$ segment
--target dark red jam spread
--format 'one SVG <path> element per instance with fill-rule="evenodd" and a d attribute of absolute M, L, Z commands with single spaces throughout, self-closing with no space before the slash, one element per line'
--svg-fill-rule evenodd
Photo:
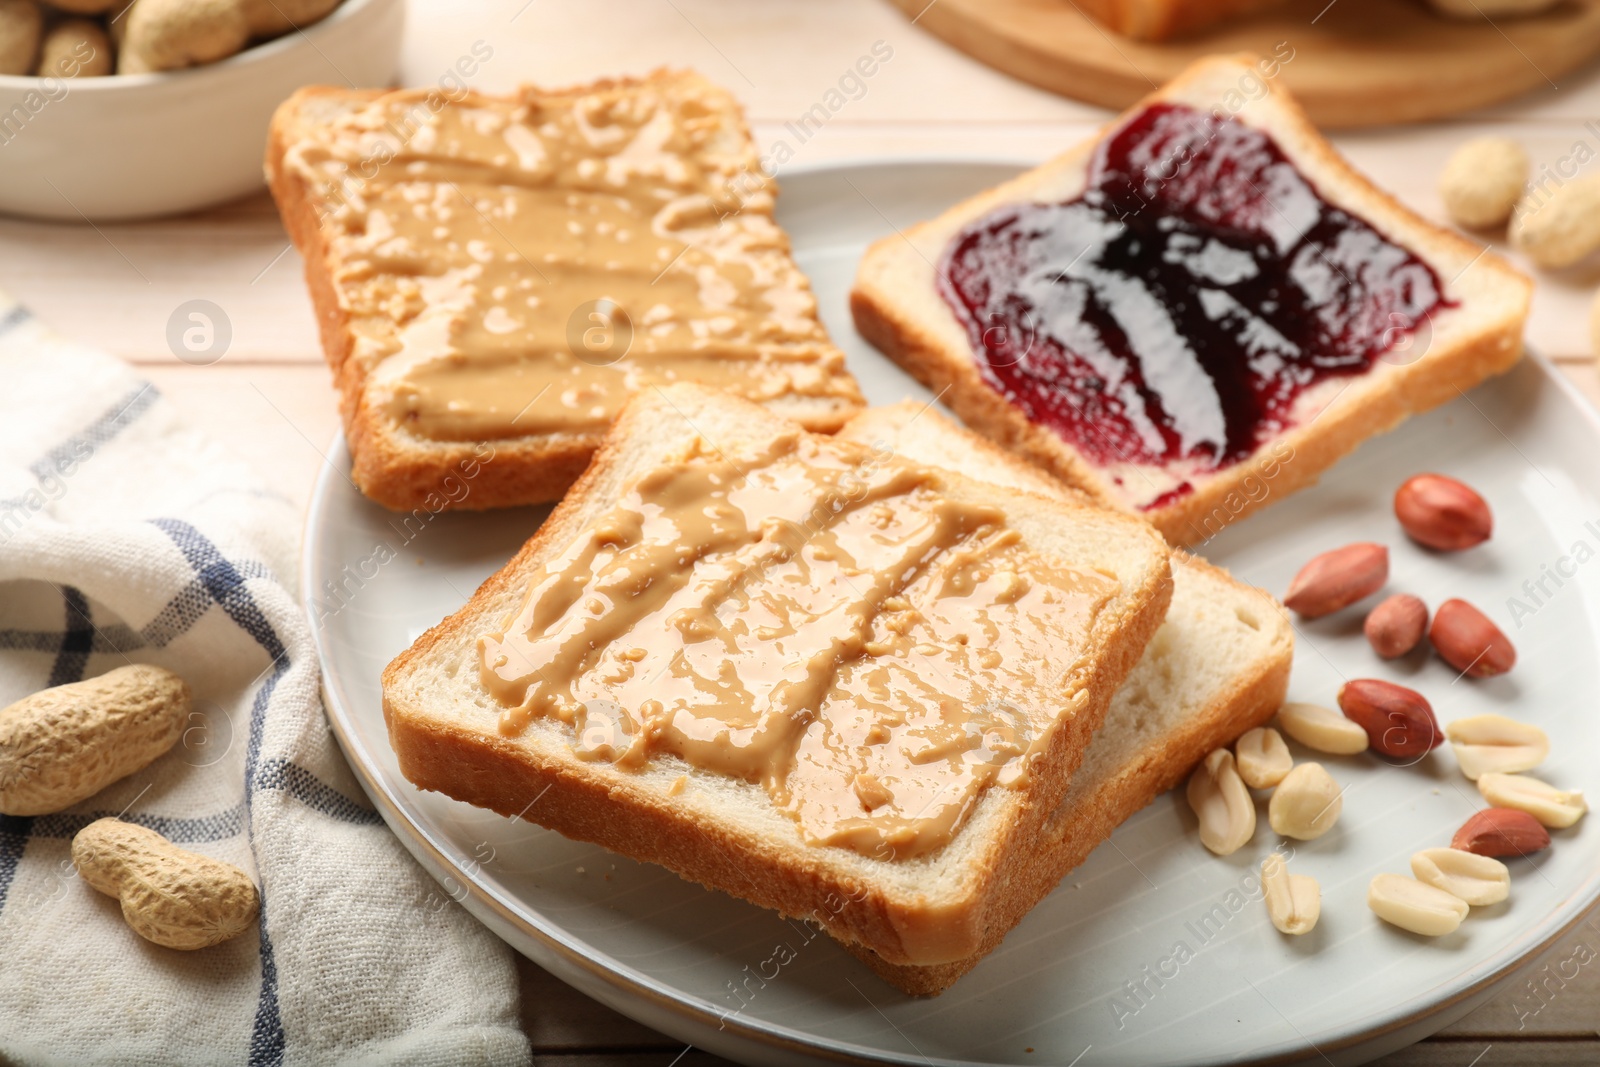
<path fill-rule="evenodd" d="M 1100 146 L 1088 167 L 1086 193 L 1071 202 L 1009 204 L 966 226 L 948 246 L 938 273 L 941 293 L 969 334 L 980 371 L 992 386 L 1096 463 L 1177 466 L 1190 473 L 1214 470 L 1239 461 L 1289 426 L 1294 402 L 1305 390 L 1331 377 L 1360 374 L 1446 303 L 1437 275 L 1410 251 L 1383 238 L 1367 222 L 1325 201 L 1268 134 L 1230 118 L 1169 103 L 1148 107 Z M 1144 507 L 1167 503 L 1193 489 L 1182 480 Z"/>

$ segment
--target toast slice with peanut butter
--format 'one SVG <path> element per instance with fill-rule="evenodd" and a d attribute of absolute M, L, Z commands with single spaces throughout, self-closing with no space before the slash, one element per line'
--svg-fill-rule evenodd
<path fill-rule="evenodd" d="M 834 431 L 862 405 L 859 390 L 818 318 L 814 296 L 772 214 L 777 185 L 765 173 L 734 97 L 694 73 L 665 71 L 550 93 L 529 87 L 505 97 L 434 90 L 362 91 L 323 87 L 304 88 L 279 107 L 271 125 L 265 168 L 285 225 L 302 256 L 326 356 L 335 377 L 355 484 L 376 502 L 395 509 L 478 509 L 552 501 L 575 481 L 626 400 L 651 386 L 684 380 L 724 388 L 816 431 Z"/>
<path fill-rule="evenodd" d="M 392 662 L 382 676 L 386 720 L 402 773 L 416 785 L 668 867 L 685 878 L 791 915 L 819 920 L 834 936 L 894 965 L 948 966 L 983 950 L 991 929 L 1014 921 L 1012 880 L 1025 865 L 1115 693 L 1160 625 L 1173 590 L 1166 543 L 1144 522 L 1064 495 L 1046 496 L 920 464 L 858 440 L 815 434 L 744 399 L 680 383 L 647 391 L 626 406 L 588 470 L 520 553 L 452 615 Z"/>
<path fill-rule="evenodd" d="M 1293 654 L 1293 630 L 1280 604 L 1268 593 L 1232 578 L 1227 572 L 1183 551 L 1172 554 L 1173 595 L 1166 617 L 1131 674 L 1116 693 L 1063 798 L 1046 823 L 1028 862 L 1015 868 L 978 952 L 958 961 L 926 967 L 890 963 L 858 944 L 848 947 L 884 979 L 909 993 L 926 996 L 942 992 L 1000 946 L 1016 925 L 1125 820 L 1182 781 L 1209 752 L 1270 719 L 1284 700 Z M 869 410 L 848 423 L 840 435 L 915 461 L 957 470 L 986 483 L 1075 500 L 1081 495 L 1032 465 L 965 430 L 925 405 L 908 402 Z"/>

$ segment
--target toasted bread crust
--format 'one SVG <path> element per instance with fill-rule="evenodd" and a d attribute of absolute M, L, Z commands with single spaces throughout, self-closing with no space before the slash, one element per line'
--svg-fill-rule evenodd
<path fill-rule="evenodd" d="M 1006 893 L 992 912 L 993 921 L 984 934 L 979 950 L 963 960 L 937 965 L 905 965 L 890 961 L 854 943 L 845 947 L 887 982 L 912 995 L 931 996 L 945 991 L 999 945 L 1018 923 L 1127 819 L 1182 782 L 1210 751 L 1233 743 L 1243 732 L 1269 722 L 1285 699 L 1292 660 L 1291 645 L 1279 657 L 1256 664 L 1255 669 L 1239 677 L 1232 688 L 1215 703 L 1210 715 L 1189 719 L 1183 728 L 1165 734 L 1159 747 L 1146 753 L 1135 765 L 1124 767 L 1111 783 L 1090 794 L 1068 800 L 1048 822 L 1028 862 L 1018 865 L 1007 880 Z M 1185 564 L 1213 571 L 1220 570 L 1191 556 Z"/>
<path fill-rule="evenodd" d="M 1368 438 L 1392 429 L 1407 418 L 1450 401 L 1485 380 L 1510 369 L 1521 356 L 1521 321 L 1463 344 L 1449 357 L 1450 367 L 1421 370 L 1414 363 L 1393 377 L 1389 387 L 1360 406 L 1333 407 L 1308 426 L 1299 427 L 1282 439 L 1290 450 L 1283 456 L 1264 449 L 1196 487 L 1195 491 L 1171 504 L 1141 514 L 1174 545 L 1195 545 L 1280 497 L 1317 483 L 1323 473 Z M 1107 506 L 1128 510 L 1089 463 L 1051 431 L 1036 424 L 984 381 L 971 360 L 959 364 L 874 289 L 859 285 L 851 293 L 851 311 L 861 335 L 932 390 L 975 431 L 1023 457 Z M 1252 479 L 1269 487 L 1268 493 L 1244 491 Z"/>
<path fill-rule="evenodd" d="M 382 413 L 371 410 L 365 398 L 365 373 L 348 359 L 353 343 L 349 312 L 341 304 L 333 282 L 335 268 L 331 247 L 321 226 L 308 183 L 297 171 L 283 166 L 284 156 L 294 142 L 293 123 L 303 101 L 319 98 L 365 103 L 385 95 L 381 90 L 349 90 L 316 86 L 299 90 L 275 112 L 269 131 L 266 159 L 269 186 L 291 240 L 300 253 L 324 354 L 333 375 L 352 463 L 351 478 L 365 495 L 386 507 L 400 511 L 433 507 L 445 496 L 447 479 L 481 456 L 479 442 L 441 442 L 421 450 L 399 441 Z M 554 500 L 583 472 L 603 435 L 493 441 L 493 459 L 482 464 L 463 499 L 448 505 L 457 510 L 478 510 Z"/>
<path fill-rule="evenodd" d="M 1001 943 L 1011 929 L 1126 819 L 1180 782 L 1211 750 L 1234 741 L 1240 734 L 1269 720 L 1285 698 L 1293 656 L 1292 632 L 1282 608 L 1270 594 L 1257 590 L 1260 600 L 1276 609 L 1282 620 L 1275 628 L 1282 636 L 1271 655 L 1259 658 L 1211 699 L 1203 711 L 1163 734 L 1157 747 L 1141 751 L 1136 760 L 1125 764 L 1107 782 L 1076 783 L 1042 830 L 1029 859 L 1006 883 L 1004 901 L 993 910 L 994 925 L 985 931 L 980 950 L 964 960 L 934 966 L 909 966 L 892 963 L 856 944 L 848 948 L 888 982 L 913 995 L 935 995 L 949 987 Z M 1011 481 L 1031 491 L 1079 499 L 1079 491 L 1045 471 L 957 426 L 938 428 L 939 416 L 907 405 L 864 413 L 842 431 L 863 441 L 880 435 L 891 444 L 897 440 L 896 418 L 922 419 L 922 434 L 939 433 L 943 450 L 982 471 L 985 480 Z M 1187 574 L 1239 586 L 1226 571 L 1182 550 L 1172 553 L 1174 581 Z"/>
<path fill-rule="evenodd" d="M 297 138 L 296 127 L 303 106 L 316 99 L 361 105 L 383 97 L 386 91 L 314 86 L 300 89 L 276 110 L 269 128 L 265 165 L 269 186 L 293 245 L 300 251 L 324 355 L 334 375 L 341 417 L 352 459 L 351 481 L 370 499 L 393 510 L 479 510 L 550 502 L 560 498 L 587 466 L 604 433 L 561 434 L 462 442 L 422 441 L 404 436 L 384 413 L 373 408 L 366 396 L 367 371 L 348 358 L 354 342 L 349 313 L 341 304 L 335 285 L 336 265 L 333 251 L 320 223 L 314 190 L 300 173 L 283 162 Z M 836 432 L 862 405 L 839 399 L 831 409 L 809 413 L 799 421 L 812 432 Z M 599 90 L 644 85 L 667 72 L 659 71 L 643 78 L 603 79 L 590 84 L 539 93 L 544 97 L 576 96 Z M 492 447 L 492 461 L 482 463 L 464 496 L 455 492 L 447 479 L 459 477 L 462 467 L 480 456 L 484 444 Z"/>
<path fill-rule="evenodd" d="M 477 641 L 477 618 L 508 594 L 521 588 L 531 567 L 574 537 L 583 526 L 581 502 L 612 476 L 619 443 L 633 434 L 648 400 L 636 400 L 626 407 L 590 466 L 522 551 L 478 589 L 463 609 L 429 630 L 383 671 L 384 715 L 401 771 L 411 783 L 513 817 L 519 815 L 575 839 L 591 841 L 631 857 L 661 864 L 690 881 L 722 890 L 793 917 L 816 921 L 842 942 L 866 945 L 886 961 L 913 962 L 900 931 L 925 919 L 924 901 L 862 877 L 854 852 L 781 841 L 687 812 L 686 802 L 642 785 L 634 774 L 579 760 L 569 748 L 541 751 L 486 731 L 428 717 L 414 701 L 407 678 L 426 667 L 432 651 Z M 1033 774 L 1026 789 L 987 791 L 1003 798 L 1007 833 L 986 840 L 981 857 L 970 869 L 962 907 L 941 913 L 952 930 L 952 959 L 974 953 L 997 921 L 992 910 L 1012 898 L 1017 864 L 1008 862 L 1017 841 L 1033 840 L 1058 804 L 1110 702 L 1164 617 L 1173 590 L 1163 545 L 1156 545 L 1161 561 L 1142 586 L 1123 592 L 1124 609 L 1104 612 L 1091 629 L 1090 644 L 1097 649 L 1079 687 L 1083 703 L 1053 731 L 1038 764 L 1050 772 Z"/>
<path fill-rule="evenodd" d="M 1392 196 L 1372 185 L 1322 139 L 1295 100 L 1263 81 L 1289 126 L 1305 141 L 1296 151 L 1296 164 L 1322 189 L 1354 188 L 1371 207 L 1367 218 L 1379 231 L 1429 258 L 1450 257 L 1495 276 L 1520 292 L 1520 314 L 1506 315 L 1456 340 L 1448 351 L 1431 351 L 1409 365 L 1394 367 L 1379 394 L 1363 396 L 1358 403 L 1332 403 L 1321 415 L 1280 437 L 1292 458 L 1286 459 L 1267 448 L 1201 482 L 1190 494 L 1169 505 L 1139 513 L 1176 545 L 1192 545 L 1210 538 L 1222 527 L 1289 493 L 1315 483 L 1322 472 L 1369 437 L 1393 428 L 1408 416 L 1436 407 L 1517 363 L 1522 351 L 1521 335 L 1532 284 L 1497 256 L 1484 252 L 1458 234 L 1417 217 Z M 859 333 L 930 388 L 970 426 L 1109 506 L 1129 510 L 1093 465 L 1054 432 L 1035 423 L 983 379 L 968 346 L 953 352 L 929 324 L 908 311 L 883 282 L 888 254 L 932 225 L 926 224 L 876 242 L 866 254 L 851 295 L 851 309 Z M 1094 142 L 1120 126 L 1128 115 L 1168 97 L 1186 80 L 1201 78 L 1220 64 L 1254 63 L 1253 57 L 1214 57 L 1197 64 L 1175 82 L 1151 94 L 1101 129 Z M 935 222 L 964 217 L 1026 194 L 1007 195 L 1026 176 L 956 206 Z M 1079 147 L 1028 174 L 1053 172 L 1080 165 Z M 1243 491 L 1257 482 L 1269 486 L 1267 493 Z"/>

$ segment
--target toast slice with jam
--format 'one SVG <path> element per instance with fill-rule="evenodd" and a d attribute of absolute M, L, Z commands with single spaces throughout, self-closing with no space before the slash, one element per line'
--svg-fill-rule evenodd
<path fill-rule="evenodd" d="M 860 333 L 940 395 L 970 427 L 1104 503 L 1148 519 L 1175 545 L 1204 542 L 1230 522 L 1309 484 L 1362 441 L 1459 395 L 1518 361 L 1531 290 L 1529 281 L 1492 253 L 1415 215 L 1352 169 L 1283 90 L 1259 78 L 1253 56 L 1206 58 L 1114 120 L 1095 138 L 930 220 L 874 243 L 860 265 L 850 303 Z"/>

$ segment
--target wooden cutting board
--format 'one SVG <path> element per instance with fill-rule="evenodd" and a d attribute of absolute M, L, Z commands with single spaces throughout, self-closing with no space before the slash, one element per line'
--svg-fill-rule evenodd
<path fill-rule="evenodd" d="M 1202 55 L 1240 51 L 1292 57 L 1282 68 L 1282 80 L 1320 126 L 1345 128 L 1433 119 L 1493 104 L 1529 91 L 1554 87 L 1567 75 L 1600 51 L 1600 0 L 1568 0 L 1534 17 L 1470 21 L 1439 17 L 1418 0 L 1291 0 L 1276 9 L 1241 17 L 1195 37 L 1159 44 L 1120 38 L 1091 20 L 1068 0 L 893 0 L 915 23 L 997 70 L 1066 96 L 1119 110 L 1161 85 Z"/>

